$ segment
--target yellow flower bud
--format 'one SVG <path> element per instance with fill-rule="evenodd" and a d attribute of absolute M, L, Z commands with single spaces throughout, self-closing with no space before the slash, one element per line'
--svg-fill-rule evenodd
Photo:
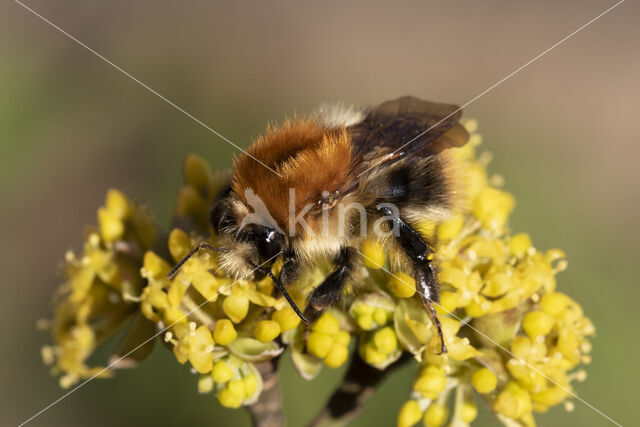
<path fill-rule="evenodd" d="M 180 189 L 178 194 L 175 213 L 177 217 L 191 215 L 198 216 L 198 212 L 206 211 L 207 206 L 206 202 L 196 187 L 187 186 Z"/>
<path fill-rule="evenodd" d="M 415 281 L 412 277 L 405 273 L 399 272 L 393 275 L 390 279 L 388 283 L 388 287 L 395 296 L 399 298 L 410 298 L 415 294 L 416 290 Z"/>
<path fill-rule="evenodd" d="M 373 341 L 375 345 L 377 350 L 386 355 L 390 354 L 392 352 L 397 349 L 397 338 L 393 328 L 389 327 L 384 327 L 375 333 L 373 337 Z"/>
<path fill-rule="evenodd" d="M 530 236 L 526 233 L 520 233 L 513 236 L 509 241 L 509 249 L 512 255 L 519 257 L 525 255 L 528 250 L 532 247 L 532 242 Z"/>
<path fill-rule="evenodd" d="M 125 195 L 121 192 L 114 189 L 110 189 L 107 193 L 105 201 L 105 206 L 108 211 L 116 218 L 123 220 L 128 217 L 131 213 L 131 207 L 129 201 Z"/>
<path fill-rule="evenodd" d="M 491 276 L 486 286 L 482 290 L 482 294 L 488 297 L 498 297 L 503 295 L 508 292 L 511 286 L 511 278 L 507 274 L 503 273 L 496 273 Z"/>
<path fill-rule="evenodd" d="M 272 314 L 271 318 L 278 323 L 282 332 L 288 331 L 297 327 L 301 320 L 295 312 L 290 306 L 286 306 Z"/>
<path fill-rule="evenodd" d="M 543 295 L 540 301 L 540 308 L 545 312 L 554 316 L 558 316 L 565 311 L 567 307 L 571 302 L 570 298 L 566 295 L 561 293 L 555 292 L 547 293 Z"/>
<path fill-rule="evenodd" d="M 510 382 L 507 386 L 497 397 L 493 405 L 493 410 L 510 418 L 517 419 L 531 411 L 531 400 L 529 394 L 514 382 Z"/>
<path fill-rule="evenodd" d="M 327 334 L 332 335 L 336 335 L 339 331 L 339 320 L 328 312 L 324 312 L 312 327 L 313 331 Z"/>
<path fill-rule="evenodd" d="M 248 312 L 249 306 L 249 302 L 248 297 L 242 296 L 231 295 L 226 297 L 223 303 L 223 310 L 228 317 L 235 323 L 241 322 L 246 316 Z"/>
<path fill-rule="evenodd" d="M 203 394 L 211 392 L 213 389 L 214 384 L 214 380 L 211 375 L 203 375 L 199 377 L 198 382 L 197 388 L 199 393 Z"/>
<path fill-rule="evenodd" d="M 227 388 L 220 391 L 216 396 L 220 404 L 225 407 L 234 409 L 239 408 L 244 400 L 244 393 L 240 394 L 235 393 Z"/>
<path fill-rule="evenodd" d="M 474 387 L 478 393 L 484 394 L 492 392 L 496 388 L 497 384 L 497 377 L 490 369 L 486 368 L 481 368 L 474 372 L 471 378 L 472 383 Z"/>
<path fill-rule="evenodd" d="M 203 188 L 207 186 L 209 181 L 210 171 L 208 162 L 201 157 L 193 154 L 188 154 L 185 160 L 184 170 L 185 180 L 188 185 L 199 188 Z"/>
<path fill-rule="evenodd" d="M 308 349 L 309 353 L 319 358 L 324 359 L 330 351 L 334 341 L 334 337 L 328 334 L 314 331 L 309 336 L 306 344 Z"/>
<path fill-rule="evenodd" d="M 342 330 L 338 332 L 338 333 L 335 337 L 335 341 L 341 345 L 345 347 L 349 345 L 350 339 L 350 334 L 347 332 Z"/>
<path fill-rule="evenodd" d="M 385 263 L 386 255 L 384 250 L 382 246 L 379 241 L 374 238 L 368 238 L 362 243 L 361 250 L 363 254 L 363 262 L 366 267 L 373 269 L 379 269 L 383 267 Z"/>
<path fill-rule="evenodd" d="M 529 337 L 533 338 L 539 335 L 547 335 L 551 330 L 554 324 L 554 318 L 549 314 L 543 311 L 532 311 L 525 315 L 522 322 L 522 327 Z"/>
<path fill-rule="evenodd" d="M 362 314 L 357 317 L 357 322 L 359 327 L 364 330 L 372 330 L 375 326 L 373 316 L 370 314 Z"/>
<path fill-rule="evenodd" d="M 515 203 L 514 197 L 509 193 L 490 187 L 485 187 L 480 193 L 474 202 L 473 213 L 476 217 L 482 221 L 485 227 L 493 229 L 499 229 L 503 227 L 507 219 L 514 207 Z"/>
<path fill-rule="evenodd" d="M 494 400 L 493 409 L 497 412 L 510 418 L 518 418 L 521 414 L 521 410 L 519 400 L 517 396 L 513 393 L 505 390 L 499 394 L 495 401 Z"/>
<path fill-rule="evenodd" d="M 211 376 L 216 383 L 225 383 L 230 380 L 234 374 L 234 370 L 224 361 L 218 361 L 214 363 L 212 370 Z"/>
<path fill-rule="evenodd" d="M 467 423 L 470 423 L 476 419 L 478 411 L 477 407 L 474 402 L 470 401 L 465 401 L 462 405 L 460 412 L 460 415 L 463 421 Z"/>
<path fill-rule="evenodd" d="M 446 406 L 436 403 L 432 403 L 428 408 L 425 413 L 423 421 L 425 427 L 439 427 L 445 423 L 448 417 L 448 409 Z"/>
<path fill-rule="evenodd" d="M 362 354 L 363 359 L 368 363 L 372 365 L 380 365 L 384 363 L 388 356 L 377 350 L 377 349 L 373 342 L 369 341 L 361 348 L 363 349 Z"/>
<path fill-rule="evenodd" d="M 419 392 L 424 397 L 431 399 L 435 399 L 446 387 L 447 380 L 443 371 L 435 366 L 430 365 L 422 372 L 413 385 L 413 389 Z"/>
<path fill-rule="evenodd" d="M 122 238 L 125 227 L 121 220 L 121 219 L 105 208 L 100 208 L 98 211 L 98 220 L 100 232 L 102 239 L 108 242 L 116 241 Z"/>
<path fill-rule="evenodd" d="M 254 336 L 260 341 L 264 343 L 271 341 L 277 337 L 280 333 L 280 328 L 279 324 L 275 321 L 271 320 L 263 320 L 259 321 L 254 329 Z"/>
<path fill-rule="evenodd" d="M 419 421 L 422 416 L 422 411 L 417 401 L 413 400 L 408 400 L 410 401 L 405 402 L 398 413 L 397 422 L 398 427 L 409 427 L 415 425 Z"/>
<path fill-rule="evenodd" d="M 382 308 L 377 307 L 379 308 L 376 308 L 373 314 L 373 320 L 379 325 L 383 325 L 387 323 L 388 319 L 388 315 L 387 311 Z"/>
<path fill-rule="evenodd" d="M 367 314 L 372 316 L 375 310 L 375 307 L 364 303 L 360 303 L 355 306 L 354 311 L 356 315 L 367 315 Z"/>
<path fill-rule="evenodd" d="M 575 363 L 577 362 L 579 356 L 579 352 L 578 348 L 580 343 L 578 337 L 575 332 L 569 331 L 565 331 L 559 335 L 557 345 L 558 350 L 569 360 Z"/>
<path fill-rule="evenodd" d="M 237 338 L 237 333 L 232 322 L 228 319 L 224 318 L 216 321 L 213 334 L 215 340 L 218 344 L 223 345 L 228 345 Z"/>
<path fill-rule="evenodd" d="M 347 360 L 348 356 L 348 349 L 344 346 L 337 343 L 333 345 L 330 351 L 324 359 L 324 364 L 330 368 L 337 368 L 341 366 Z"/>
<path fill-rule="evenodd" d="M 173 259 L 177 262 L 183 259 L 191 250 L 191 240 L 189 236 L 183 231 L 179 229 L 175 229 L 170 232 L 168 243 L 168 247 L 170 252 Z"/>
<path fill-rule="evenodd" d="M 240 379 L 236 379 L 234 380 L 230 380 L 227 385 L 227 389 L 228 389 L 233 393 L 239 396 L 242 396 L 242 401 L 246 397 L 245 393 L 245 389 L 243 381 Z"/>
<path fill-rule="evenodd" d="M 244 386 L 244 390 L 246 398 L 253 396 L 257 389 L 258 382 L 257 378 L 255 374 L 251 374 L 249 375 L 244 377 L 242 380 Z"/>

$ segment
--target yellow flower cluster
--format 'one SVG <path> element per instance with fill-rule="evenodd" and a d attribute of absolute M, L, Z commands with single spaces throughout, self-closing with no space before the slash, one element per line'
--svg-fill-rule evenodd
<path fill-rule="evenodd" d="M 163 338 L 172 348 L 178 362 L 184 364 L 188 361 L 195 372 L 201 374 L 198 387 L 201 392 L 215 391 L 218 400 L 223 406 L 234 408 L 253 403 L 259 394 L 262 386 L 260 375 L 252 363 L 274 357 L 281 353 L 283 347 L 275 342 L 282 332 L 295 328 L 300 321 L 283 298 L 273 298 L 273 284 L 267 280 L 252 282 L 244 280 L 234 281 L 219 274 L 215 258 L 204 250 L 191 258 L 172 279 L 167 278 L 171 265 L 154 252 L 148 251 L 145 255 L 141 274 L 148 282 L 140 297 L 142 313 L 149 319 L 160 324 L 167 330 Z M 174 262 L 180 261 L 197 243 L 181 229 L 173 229 L 168 238 L 168 250 Z"/>
<path fill-rule="evenodd" d="M 214 363 L 210 373 L 200 376 L 198 383 L 198 391 L 201 393 L 209 393 L 216 389 L 216 396 L 221 405 L 230 408 L 237 408 L 244 404 L 250 404 L 256 400 L 262 385 L 260 374 L 255 369 L 251 364 L 232 354 L 230 354 L 219 359 Z"/>
<path fill-rule="evenodd" d="M 142 290 L 144 283 L 138 272 L 143 252 L 152 245 L 156 235 L 154 226 L 146 212 L 118 191 L 111 190 L 107 193 L 105 205 L 98 210 L 98 228 L 88 230 L 82 254 L 77 255 L 70 251 L 66 255 L 64 267 L 66 280 L 59 290 L 53 320 L 40 322 L 51 329 L 54 345 L 42 347 L 42 355 L 45 363 L 52 365 L 52 374 L 61 374 L 60 385 L 66 389 L 81 380 L 96 375 L 102 377 L 110 376 L 111 372 L 102 366 L 89 367 L 86 362 L 97 346 L 110 336 L 115 330 L 137 311 L 136 297 Z M 149 326 L 136 322 L 134 333 Z"/>
<path fill-rule="evenodd" d="M 348 356 L 348 351 L 347 347 L 350 341 L 350 336 L 348 332 L 340 329 L 339 320 L 328 312 L 324 312 L 314 324 L 306 342 L 306 346 L 309 353 L 318 358 L 323 360 L 325 365 L 331 368 L 336 368 L 342 365 L 346 360 Z"/>
<path fill-rule="evenodd" d="M 486 171 L 487 155 L 476 157 L 475 150 L 481 139 L 475 132 L 477 124 L 471 120 L 466 125 L 472 135 L 469 145 L 452 151 L 463 172 L 466 206 L 459 214 L 438 224 L 425 224 L 420 228 L 422 233 L 436 243 L 436 259 L 440 267 L 441 306 L 437 307 L 449 353 L 437 356 L 439 342 L 429 321 L 411 305 L 399 303 L 394 318 L 404 317 L 407 328 L 396 326 L 401 344 L 425 364 L 414 381 L 412 397 L 402 408 L 398 416 L 398 425 L 409 426 L 422 420 L 428 426 L 469 424 L 477 414 L 472 389 L 487 400 L 498 417 L 506 424 L 535 425 L 533 412 L 543 412 L 567 399 L 572 392 L 571 381 L 585 379 L 586 373 L 581 370 L 570 373 L 580 363 L 590 363 L 590 345 L 586 338 L 594 333 L 594 327 L 575 301 L 556 290 L 556 274 L 567 267 L 561 250 L 537 251 L 527 233 L 510 234 L 506 224 L 514 205 L 514 197 L 495 186 L 501 179 L 488 176 Z M 407 295 L 412 296 L 416 286 L 409 277 L 396 272 L 391 277 L 387 287 L 395 297 L 405 298 L 398 290 L 406 282 Z M 449 398 L 454 395 L 454 411 L 450 416 L 447 410 Z"/>
<path fill-rule="evenodd" d="M 308 330 L 268 278 L 257 281 L 233 280 L 220 273 L 214 252 L 200 251 L 181 267 L 174 277 L 166 278 L 171 268 L 201 242 L 212 238 L 207 220 L 209 208 L 222 183 L 201 157 L 189 156 L 185 164 L 185 185 L 179 192 L 171 233 L 162 237 L 143 210 L 115 190 L 108 193 L 106 204 L 98 213 L 99 228 L 89 234 L 82 257 L 67 256 L 67 278 L 53 320 L 54 345 L 45 347 L 42 353 L 66 386 L 97 373 L 104 376 L 111 371 L 84 365 L 99 343 L 130 317 L 134 317 L 123 348 L 115 354 L 128 362 L 142 360 L 148 351 L 137 350 L 128 356 L 125 349 L 135 349 L 133 337 L 160 333 L 180 364 L 188 363 L 199 376 L 198 391 L 214 394 L 222 405 L 233 408 L 254 403 L 262 391 L 262 379 L 255 365 L 278 357 L 287 346 L 296 370 L 307 380 L 318 376 L 323 366 L 337 368 L 349 359 L 351 336 L 355 338 L 356 355 L 377 369 L 385 369 L 408 351 L 420 365 L 410 389 L 410 397 L 398 414 L 398 426 L 410 426 L 422 421 L 426 426 L 467 425 L 475 419 L 478 411 L 474 396 L 481 395 L 498 417 L 507 424 L 534 425 L 533 412 L 542 412 L 567 400 L 572 392 L 572 382 L 587 376 L 577 365 L 590 362 L 588 338 L 595 330 L 577 302 L 556 289 L 556 274 L 567 268 L 562 250 L 538 251 L 526 233 L 512 234 L 506 225 L 515 203 L 513 196 L 499 188 L 501 179 L 487 175 L 488 154 L 475 155 L 481 140 L 473 120 L 465 124 L 472 137 L 465 147 L 449 150 L 459 169 L 462 199 L 457 214 L 441 222 L 421 221 L 417 229 L 433 243 L 441 290 L 441 305 L 437 306 L 448 354 L 439 354 L 440 343 L 434 327 L 418 296 L 410 270 L 390 271 L 390 257 L 376 239 L 368 239 L 362 244 L 363 264 L 351 293 L 345 296 L 344 305 L 325 312 Z M 309 270 L 289 292 L 300 307 L 310 291 L 326 277 L 326 266 L 319 265 Z M 281 259 L 271 269 L 277 275 L 281 267 Z M 102 323 L 92 321 L 99 315 Z"/>
<path fill-rule="evenodd" d="M 372 366 L 382 369 L 398 359 L 402 353 L 395 330 L 392 324 L 393 320 L 393 315 L 396 305 L 392 298 L 383 293 L 367 293 L 356 298 L 349 309 L 349 313 L 361 331 L 359 343 L 359 356 Z M 384 265 L 384 261 L 378 258 L 379 264 L 373 268 Z"/>

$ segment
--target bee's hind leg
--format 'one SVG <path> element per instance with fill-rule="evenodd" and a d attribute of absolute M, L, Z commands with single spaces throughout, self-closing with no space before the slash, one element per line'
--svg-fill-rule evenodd
<path fill-rule="evenodd" d="M 305 324 L 304 339 L 308 337 L 312 323 L 318 318 L 325 308 L 334 304 L 342 298 L 345 284 L 353 272 L 357 258 L 357 253 L 354 248 L 344 247 L 334 260 L 335 268 L 323 281 L 323 282 L 312 291 L 307 298 L 307 305 L 304 311 L 304 317 L 310 321 Z"/>
<path fill-rule="evenodd" d="M 398 244 L 413 263 L 414 277 L 416 284 L 416 288 L 420 296 L 424 306 L 437 331 L 440 341 L 440 350 L 443 355 L 447 351 L 440 322 L 433 304 L 439 305 L 440 301 L 440 291 L 436 274 L 431 261 L 433 260 L 433 252 L 430 246 L 418 232 L 404 219 L 399 216 L 396 211 L 387 206 L 381 205 L 378 209 L 385 217 L 390 228 L 392 230 Z"/>

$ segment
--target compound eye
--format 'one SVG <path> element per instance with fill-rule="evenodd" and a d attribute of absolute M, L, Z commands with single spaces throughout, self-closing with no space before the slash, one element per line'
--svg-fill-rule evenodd
<path fill-rule="evenodd" d="M 269 231 L 262 237 L 258 239 L 255 243 L 262 262 L 270 261 L 273 262 L 273 258 L 281 251 L 281 243 L 277 232 L 273 231 Z"/>

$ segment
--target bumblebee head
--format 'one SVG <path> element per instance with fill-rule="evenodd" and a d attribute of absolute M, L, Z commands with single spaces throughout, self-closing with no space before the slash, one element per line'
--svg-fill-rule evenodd
<path fill-rule="evenodd" d="M 218 244 L 227 250 L 220 255 L 220 267 L 228 274 L 238 278 L 251 279 L 262 275 L 260 270 L 269 269 L 280 254 L 287 250 L 288 246 L 286 235 L 275 223 L 268 214 L 255 209 L 251 211 L 245 203 L 230 192 L 224 197 L 219 199 L 212 207 L 210 217 L 210 222 L 218 238 Z"/>

